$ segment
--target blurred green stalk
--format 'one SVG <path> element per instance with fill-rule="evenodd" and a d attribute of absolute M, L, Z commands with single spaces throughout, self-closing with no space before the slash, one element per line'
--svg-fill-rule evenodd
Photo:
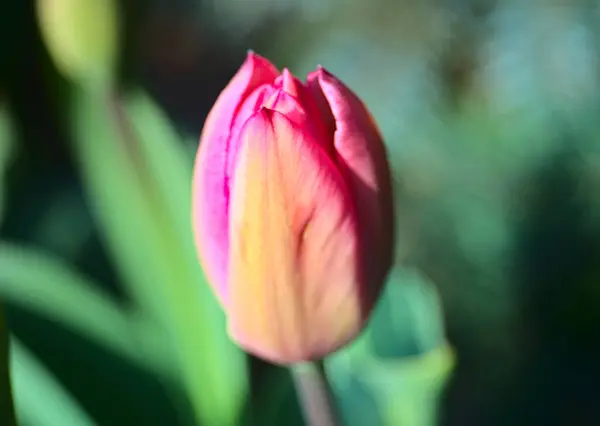
<path fill-rule="evenodd" d="M 194 251 L 190 221 L 191 170 L 193 162 L 167 120 L 148 98 L 139 92 L 125 97 L 111 93 L 79 92 L 74 104 L 76 149 L 84 181 L 108 247 L 132 297 L 143 313 L 157 322 L 170 338 L 165 342 L 172 345 L 183 384 L 194 409 L 197 422 L 203 425 L 234 426 L 239 420 L 247 392 L 246 356 L 229 339 L 225 332 L 224 316 L 206 283 Z"/>
<path fill-rule="evenodd" d="M 339 423 L 335 400 L 324 366 L 323 361 L 314 361 L 295 365 L 291 368 L 294 381 L 298 394 L 305 419 L 310 426 L 337 426 Z"/>
<path fill-rule="evenodd" d="M 82 409 L 78 403 L 61 384 L 18 339 L 12 336 L 11 341 L 12 375 L 11 379 L 14 389 L 16 407 L 20 421 L 24 424 L 40 426 L 63 426 L 67 425 L 88 426 L 93 426 L 97 423 Z"/>

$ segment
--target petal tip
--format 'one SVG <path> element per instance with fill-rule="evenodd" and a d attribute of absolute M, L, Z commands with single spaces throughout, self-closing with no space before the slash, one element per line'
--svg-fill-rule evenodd
<path fill-rule="evenodd" d="M 337 78 L 323 66 L 318 64 L 317 68 L 316 72 L 317 72 L 319 78 L 327 80 L 328 79 L 332 79 L 332 78 L 337 80 Z"/>
<path fill-rule="evenodd" d="M 307 76 L 307 82 L 311 82 L 314 81 L 319 82 L 325 80 L 330 80 L 331 78 L 335 78 L 323 65 L 319 64 L 318 63 L 315 70 L 310 72 Z"/>
<path fill-rule="evenodd" d="M 279 75 L 279 72 L 273 63 L 263 56 L 257 53 L 253 49 L 248 49 L 246 54 L 246 58 L 241 68 L 248 67 L 254 71 L 265 70 L 273 74 L 273 80 Z"/>
<path fill-rule="evenodd" d="M 255 63 L 256 60 L 258 55 L 252 50 L 250 49 L 248 49 L 246 55 L 246 57 L 242 66 L 247 64 L 251 64 Z"/>

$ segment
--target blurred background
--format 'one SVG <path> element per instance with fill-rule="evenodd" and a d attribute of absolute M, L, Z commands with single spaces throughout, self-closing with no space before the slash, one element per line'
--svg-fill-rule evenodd
<path fill-rule="evenodd" d="M 348 84 L 370 107 L 384 135 L 393 167 L 398 222 L 396 266 L 368 329 L 355 343 L 326 361 L 346 426 L 600 425 L 600 4 L 590 0 L 369 0 L 2 0 L 0 6 L 0 294 L 4 311 L 0 401 L 1 425 L 11 425 L 12 405 L 21 426 L 131 425 L 276 426 L 303 424 L 288 372 L 242 354 L 227 338 L 223 314 L 206 285 L 193 249 L 189 224 L 191 169 L 205 115 L 251 48 L 302 77 L 320 63 Z"/>

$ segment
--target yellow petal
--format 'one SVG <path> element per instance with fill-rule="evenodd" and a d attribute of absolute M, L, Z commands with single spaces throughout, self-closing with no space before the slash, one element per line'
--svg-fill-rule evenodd
<path fill-rule="evenodd" d="M 249 120 L 242 133 L 241 150 L 235 173 L 232 194 L 230 224 L 230 302 L 228 313 L 230 334 L 246 350 L 276 363 L 289 363 L 322 357 L 345 344 L 359 332 L 367 314 L 360 303 L 363 292 L 363 273 L 358 261 L 357 225 L 355 211 L 346 185 L 336 166 L 312 137 L 312 133 L 298 127 L 280 113 L 264 109 Z"/>

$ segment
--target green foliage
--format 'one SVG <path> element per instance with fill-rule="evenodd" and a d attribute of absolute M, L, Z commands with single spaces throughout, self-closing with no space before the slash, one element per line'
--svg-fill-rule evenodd
<path fill-rule="evenodd" d="M 9 336 L 3 307 L 0 303 L 0 423 L 10 426 L 15 424 L 15 414 L 10 379 L 10 371 Z M 10 116 L 4 105 L 0 105 L 0 223 L 2 222 L 4 206 L 4 187 L 3 183 L 5 174 L 5 169 L 8 164 L 11 157 L 14 139 L 13 128 L 13 124 Z M 1 296 L 0 300 L 4 300 Z"/>
<path fill-rule="evenodd" d="M 10 114 L 5 105 L 0 103 L 0 222 L 2 221 L 4 210 L 4 190 L 5 192 L 4 184 L 5 172 L 13 153 L 14 146 L 14 132 L 13 125 Z"/>
<path fill-rule="evenodd" d="M 142 349 L 147 346 L 147 342 L 141 341 L 136 329 L 136 324 L 126 310 L 99 289 L 98 285 L 72 270 L 70 266 L 52 256 L 31 248 L 19 247 L 5 243 L 0 243 L 0 297 L 11 305 L 36 312 L 51 320 L 63 325 L 93 342 L 137 364 L 146 366 L 154 371 L 164 373 L 170 368 L 166 361 L 152 354 L 147 358 Z"/>
<path fill-rule="evenodd" d="M 412 271 L 400 269 L 393 271 L 381 300 L 372 317 L 369 325 L 363 335 L 348 348 L 333 356 L 327 364 L 348 425 L 360 425 L 367 421 L 375 426 L 411 425 L 418 426 L 434 426 L 436 422 L 436 408 L 439 396 L 454 362 L 454 356 L 444 337 L 439 297 L 433 286 L 422 276 Z"/>
<path fill-rule="evenodd" d="M 73 398 L 33 354 L 28 351 L 17 339 L 12 339 L 11 343 L 12 371 L 12 383 L 17 396 L 16 405 L 19 421 L 27 425 L 54 426 L 92 426 L 96 424 L 80 406 L 77 400 Z"/>
<path fill-rule="evenodd" d="M 113 82 L 118 55 L 120 34 L 118 10 L 118 4 L 116 0 L 101 0 L 88 3 L 84 3 L 77 0 L 38 0 L 36 4 L 39 25 L 43 38 L 56 65 L 65 76 L 88 88 L 105 88 Z"/>
<path fill-rule="evenodd" d="M 75 150 L 82 166 L 82 175 L 95 210 L 96 217 L 130 293 L 140 309 L 155 320 L 165 332 L 166 341 L 171 345 L 198 420 L 203 424 L 235 424 L 242 408 L 246 386 L 245 357 L 226 337 L 223 314 L 210 293 L 194 254 L 191 231 L 189 227 L 191 162 L 182 150 L 182 145 L 159 112 L 144 95 L 138 94 L 123 99 L 95 97 L 85 93 L 78 93 L 73 103 L 74 130 L 76 137 Z"/>
<path fill-rule="evenodd" d="M 12 394 L 12 388 L 10 380 L 10 365 L 11 363 L 9 351 L 9 341 L 8 328 L 5 320 L 4 311 L 0 304 L 0 420 L 1 424 L 9 426 L 16 425 L 14 408 Z"/>

